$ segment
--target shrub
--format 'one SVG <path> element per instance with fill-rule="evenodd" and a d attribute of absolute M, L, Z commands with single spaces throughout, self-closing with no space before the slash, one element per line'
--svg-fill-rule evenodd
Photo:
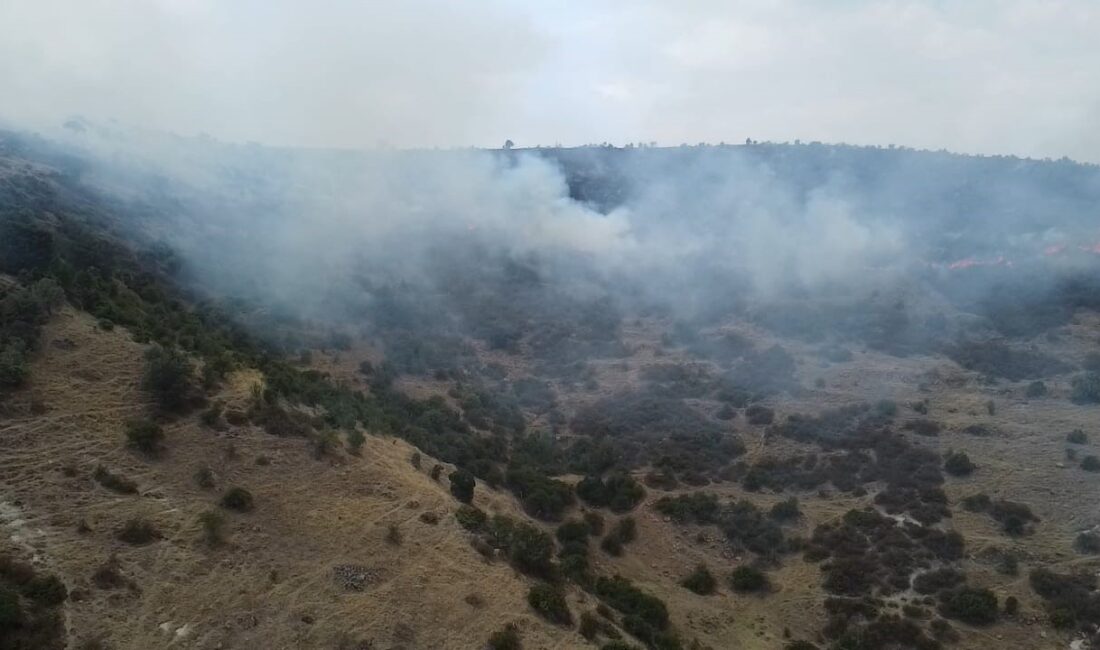
<path fill-rule="evenodd" d="M 127 423 L 126 436 L 128 446 L 149 455 L 157 454 L 165 436 L 161 427 L 153 421 L 141 419 L 143 420 L 132 420 Z"/>
<path fill-rule="evenodd" d="M 663 601 L 638 589 L 627 579 L 617 575 L 610 578 L 604 576 L 598 577 L 593 587 L 595 594 L 602 600 L 628 617 L 635 617 L 657 630 L 663 630 L 668 627 L 669 619 L 667 608 Z"/>
<path fill-rule="evenodd" d="M 576 487 L 577 496 L 594 507 L 608 507 L 614 512 L 622 513 L 632 510 L 645 496 L 645 489 L 632 477 L 624 473 L 611 475 L 605 480 L 595 476 L 587 476 L 578 483 Z"/>
<path fill-rule="evenodd" d="M 24 621 L 24 614 L 20 602 L 18 593 L 4 585 L 0 585 L 0 635 L 6 636 L 8 631 L 21 627 Z"/>
<path fill-rule="evenodd" d="M 38 574 L 22 587 L 23 594 L 40 605 L 49 607 L 61 604 L 68 596 L 68 590 L 60 579 L 53 575 L 42 576 Z"/>
<path fill-rule="evenodd" d="M 363 432 L 357 428 L 353 428 L 347 432 L 346 436 L 350 452 L 354 455 L 359 456 L 362 451 L 362 447 L 366 440 L 366 438 Z"/>
<path fill-rule="evenodd" d="M 212 404 L 209 408 L 202 412 L 200 419 L 201 423 L 208 428 L 215 429 L 219 428 L 225 404 L 219 401 Z"/>
<path fill-rule="evenodd" d="M 798 519 L 801 515 L 797 498 L 792 496 L 792 497 L 774 504 L 769 511 L 769 516 L 773 519 L 784 521 Z"/>
<path fill-rule="evenodd" d="M 938 436 L 942 429 L 942 425 L 938 422 L 928 419 L 920 418 L 907 422 L 902 428 L 922 436 L 931 437 Z"/>
<path fill-rule="evenodd" d="M 758 425 L 770 425 L 774 420 L 775 414 L 774 410 L 757 404 L 752 404 L 745 411 L 746 418 L 749 424 Z"/>
<path fill-rule="evenodd" d="M 0 388 L 16 388 L 24 384 L 29 376 L 29 367 L 27 363 L 27 353 L 26 346 L 22 340 L 17 339 L 10 341 L 5 341 L 0 347 Z"/>
<path fill-rule="evenodd" d="M 533 575 L 545 577 L 550 577 L 554 574 L 552 560 L 554 545 L 552 538 L 546 533 L 532 525 L 521 522 L 515 525 L 511 532 L 508 542 L 509 559 L 520 571 Z"/>
<path fill-rule="evenodd" d="M 999 609 L 998 601 L 996 595 L 988 589 L 965 587 L 960 587 L 942 593 L 940 597 L 940 611 L 943 616 L 959 620 L 974 625 L 987 625 L 996 621 Z"/>
<path fill-rule="evenodd" d="M 205 466 L 198 469 L 193 476 L 195 481 L 198 486 L 204 489 L 211 489 L 215 487 L 215 479 L 214 472 L 208 467 Z"/>
<path fill-rule="evenodd" d="M 1018 613 L 1019 605 L 1018 599 L 1014 596 L 1009 596 L 1006 600 L 1004 606 L 1004 610 L 1006 615 L 1010 616 L 1014 616 Z"/>
<path fill-rule="evenodd" d="M 93 477 L 95 480 L 106 488 L 122 494 L 133 494 L 137 493 L 137 483 L 111 472 L 101 465 L 96 467 Z"/>
<path fill-rule="evenodd" d="M 458 501 L 469 504 L 472 500 L 476 483 L 474 476 L 466 470 L 459 469 L 449 474 L 450 488 L 451 493 Z"/>
<path fill-rule="evenodd" d="M 1100 533 L 1093 531 L 1088 532 L 1082 532 L 1078 534 L 1075 540 L 1074 546 L 1077 551 L 1084 554 L 1100 554 Z"/>
<path fill-rule="evenodd" d="M 1029 398 L 1038 398 L 1046 396 L 1048 393 L 1048 388 L 1044 381 L 1039 380 L 1030 382 L 1025 391 L 1025 396 Z"/>
<path fill-rule="evenodd" d="M 766 574 L 754 567 L 746 565 L 741 565 L 734 569 L 730 576 L 730 584 L 732 589 L 739 592 L 759 592 L 767 589 L 769 582 Z"/>
<path fill-rule="evenodd" d="M 251 511 L 254 507 L 254 500 L 252 495 L 247 489 L 240 487 L 232 487 L 224 493 L 220 501 L 220 505 L 224 508 L 242 513 Z"/>
<path fill-rule="evenodd" d="M 1083 470 L 1091 472 L 1100 472 L 1100 459 L 1095 455 L 1087 455 L 1082 460 L 1080 466 Z"/>
<path fill-rule="evenodd" d="M 623 546 L 635 540 L 637 534 L 636 529 L 636 521 L 631 517 L 624 517 L 618 521 L 601 542 L 601 549 L 611 555 L 616 556 L 622 555 Z"/>
<path fill-rule="evenodd" d="M 559 588 L 543 583 L 538 583 L 530 588 L 528 595 L 528 603 L 539 615 L 548 621 L 560 625 L 568 626 L 572 625 L 572 615 L 567 605 L 563 591 Z"/>
<path fill-rule="evenodd" d="M 158 346 L 150 349 L 146 354 L 146 364 L 142 384 L 143 388 L 150 392 L 159 407 L 167 411 L 182 411 L 189 403 L 192 396 L 193 387 L 192 383 L 193 367 L 190 361 L 179 351 Z"/>
<path fill-rule="evenodd" d="M 390 523 L 387 527 L 387 532 L 384 540 L 389 544 L 394 546 L 398 546 L 402 543 L 403 537 L 400 531 L 399 526 L 395 523 Z"/>
<path fill-rule="evenodd" d="M 973 473 L 976 467 L 965 452 L 955 452 L 951 451 L 946 455 L 944 463 L 944 469 L 947 473 L 957 477 L 967 476 Z"/>
<path fill-rule="evenodd" d="M 1076 429 L 1067 434 L 1066 439 L 1068 443 L 1074 444 L 1083 445 L 1088 443 L 1088 436 L 1082 429 Z"/>
<path fill-rule="evenodd" d="M 493 633 L 490 637 L 487 643 L 489 650 L 521 650 L 522 647 L 519 633 L 517 629 L 514 625 L 510 624 Z"/>
<path fill-rule="evenodd" d="M 694 571 L 682 580 L 680 584 L 694 593 L 701 595 L 709 595 L 713 593 L 717 585 L 717 581 L 711 573 L 705 564 L 699 564 Z"/>
<path fill-rule="evenodd" d="M 414 451 L 410 457 L 410 461 L 413 467 L 418 470 L 421 468 L 421 455 L 418 451 Z"/>
<path fill-rule="evenodd" d="M 1071 382 L 1071 400 L 1076 403 L 1081 404 L 1100 403 L 1100 372 L 1090 371 L 1073 378 Z"/>
<path fill-rule="evenodd" d="M 129 544 L 136 545 L 145 545 L 151 543 L 160 537 L 159 533 L 153 524 L 147 520 L 139 518 L 134 518 L 127 521 L 117 533 L 118 539 Z"/>
<path fill-rule="evenodd" d="M 211 510 L 203 512 L 199 516 L 199 523 L 201 524 L 203 532 L 203 537 L 206 543 L 212 546 L 219 545 L 224 542 L 226 521 L 225 517 L 221 513 Z"/>
<path fill-rule="evenodd" d="M 716 523 L 721 509 L 716 495 L 704 492 L 692 492 L 674 497 L 665 496 L 658 499 L 654 506 L 659 512 L 668 516 L 678 523 L 697 523 L 701 524 Z"/>
<path fill-rule="evenodd" d="M 480 509 L 470 505 L 461 505 L 455 513 L 455 518 L 462 527 L 472 532 L 479 532 L 485 526 L 487 519 L 487 515 Z"/>
<path fill-rule="evenodd" d="M 435 464 L 430 471 L 430 478 L 435 481 L 438 481 L 441 475 L 443 470 L 443 466 L 439 464 Z"/>

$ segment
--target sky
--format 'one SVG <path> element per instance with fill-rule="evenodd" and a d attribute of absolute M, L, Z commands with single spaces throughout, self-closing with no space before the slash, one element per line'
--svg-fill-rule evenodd
<path fill-rule="evenodd" d="M 336 0 L 6 0 L 0 4 L 0 125 L 49 131 L 71 116 L 187 135 L 204 133 L 222 140 L 308 147 L 496 147 L 511 138 L 518 146 L 648 142 L 670 145 L 754 140 L 847 142 L 1100 162 L 1100 22 L 1100 3 L 1095 0 L 586 0 L 370 1 Z"/>

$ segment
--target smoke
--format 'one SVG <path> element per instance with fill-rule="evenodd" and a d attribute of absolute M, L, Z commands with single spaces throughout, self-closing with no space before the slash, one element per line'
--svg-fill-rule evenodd
<path fill-rule="evenodd" d="M 301 319 L 342 325 L 376 317 L 376 296 L 397 286 L 417 299 L 423 319 L 454 320 L 454 291 L 506 291 L 501 275 L 513 263 L 532 269 L 541 293 L 524 299 L 533 320 L 562 307 L 561 296 L 610 301 L 628 310 L 667 309 L 678 319 L 721 318 L 723 314 L 752 311 L 782 330 L 807 320 L 807 313 L 787 314 L 800 300 L 809 310 L 813 297 L 860 308 L 869 295 L 921 305 L 944 304 L 943 293 L 964 309 L 976 309 L 994 289 L 1009 296 L 1003 285 L 1024 284 L 1052 292 L 1058 275 L 1094 268 L 1099 257 L 1089 247 L 1100 240 L 1094 205 L 1100 193 L 1100 173 L 1094 167 L 826 145 L 538 150 L 393 150 L 349 151 L 280 149 L 73 122 L 60 149 L 77 160 L 81 183 L 121 202 L 133 228 L 150 240 L 166 242 L 181 254 L 187 276 L 214 296 L 241 299 Z M 467 312 L 466 321 L 488 316 Z"/>

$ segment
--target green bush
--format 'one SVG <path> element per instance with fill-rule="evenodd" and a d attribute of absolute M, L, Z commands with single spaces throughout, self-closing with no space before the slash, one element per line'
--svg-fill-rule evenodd
<path fill-rule="evenodd" d="M 595 594 L 602 600 L 619 611 L 626 616 L 638 618 L 646 624 L 658 630 L 665 630 L 669 624 L 669 617 L 666 605 L 658 598 L 642 591 L 636 587 L 627 579 L 617 575 L 610 578 L 604 576 L 598 577 L 593 587 Z"/>
<path fill-rule="evenodd" d="M 15 339 L 10 341 L 5 341 L 0 347 L 0 388 L 16 388 L 22 386 L 29 377 L 29 367 L 27 363 L 27 349 L 22 340 Z"/>
<path fill-rule="evenodd" d="M 989 590 L 969 587 L 960 587 L 940 594 L 940 611 L 943 616 L 959 620 L 974 625 L 987 625 L 996 621 L 999 610 L 998 600 L 995 594 Z"/>
<path fill-rule="evenodd" d="M 1076 403 L 1083 404 L 1100 403 L 1100 372 L 1090 371 L 1074 377 L 1071 383 L 1071 400 Z"/>
<path fill-rule="evenodd" d="M 139 518 L 134 518 L 125 522 L 122 528 L 118 531 L 117 536 L 121 541 L 134 545 L 146 545 L 160 538 L 159 532 L 152 523 L 147 520 Z"/>
<path fill-rule="evenodd" d="M 1080 466 L 1083 470 L 1091 472 L 1100 472 L 1100 459 L 1095 455 L 1087 455 L 1082 460 Z"/>
<path fill-rule="evenodd" d="M 509 624 L 503 628 L 493 633 L 488 640 L 487 645 L 489 650 L 521 650 L 522 646 L 520 637 L 518 631 L 514 625 Z"/>
<path fill-rule="evenodd" d="M 0 585 L 0 638 L 6 637 L 7 632 L 19 628 L 24 622 L 24 614 L 20 602 L 18 593 L 4 585 Z"/>
<path fill-rule="evenodd" d="M 528 603 L 541 617 L 555 624 L 567 626 L 572 626 L 572 616 L 567 604 L 563 591 L 559 588 L 543 583 L 538 583 L 530 588 L 528 595 Z"/>
<path fill-rule="evenodd" d="M 944 469 L 947 473 L 957 477 L 967 476 L 971 474 L 975 471 L 976 467 L 965 452 L 955 452 L 951 451 L 945 456 Z"/>
<path fill-rule="evenodd" d="M 95 480 L 106 488 L 121 494 L 137 494 L 137 483 L 111 472 L 101 465 L 96 467 L 93 477 Z"/>
<path fill-rule="evenodd" d="M 709 595 L 713 593 L 717 585 L 717 581 L 705 564 L 699 564 L 694 571 L 682 580 L 680 584 L 694 593 L 701 595 Z"/>
<path fill-rule="evenodd" d="M 248 512 L 254 509 L 254 501 L 253 496 L 247 489 L 240 487 L 232 487 L 224 493 L 219 503 L 223 508 L 243 513 Z"/>
<path fill-rule="evenodd" d="M 740 565 L 731 572 L 730 579 L 730 584 L 732 589 L 739 592 L 760 592 L 766 590 L 769 585 L 769 581 L 767 577 L 763 572 L 756 568 L 748 565 Z"/>
<path fill-rule="evenodd" d="M 203 531 L 203 537 L 206 543 L 212 546 L 216 546 L 222 544 L 225 540 L 225 533 L 226 519 L 221 513 L 212 510 L 201 513 L 198 519 Z"/>
<path fill-rule="evenodd" d="M 1048 388 L 1044 381 L 1039 380 L 1030 382 L 1025 391 L 1025 396 L 1029 398 L 1038 398 L 1046 396 L 1048 393 Z"/>
<path fill-rule="evenodd" d="M 480 509 L 464 503 L 455 513 L 455 518 L 462 527 L 472 532 L 480 532 L 486 524 L 487 520 L 487 515 Z"/>
<path fill-rule="evenodd" d="M 158 453 L 165 437 L 163 430 L 157 423 L 146 419 L 132 420 L 127 423 L 126 436 L 128 446 L 148 455 L 154 455 Z"/>
<path fill-rule="evenodd" d="M 168 349 L 158 346 L 150 349 L 146 354 L 146 365 L 142 383 L 143 388 L 150 392 L 159 407 L 167 411 L 183 411 L 190 404 L 194 388 L 192 383 L 193 365 L 182 353 L 175 349 Z"/>
<path fill-rule="evenodd" d="M 1082 429 L 1076 429 L 1067 434 L 1066 439 L 1068 443 L 1074 444 L 1083 445 L 1088 443 L 1088 436 Z"/>
<path fill-rule="evenodd" d="M 471 502 L 473 497 L 476 484 L 475 477 L 469 472 L 463 469 L 459 469 L 449 474 L 450 488 L 451 494 L 459 501 L 467 504 Z"/>

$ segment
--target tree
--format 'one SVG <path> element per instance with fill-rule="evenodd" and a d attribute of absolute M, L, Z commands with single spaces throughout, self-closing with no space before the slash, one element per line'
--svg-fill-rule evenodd
<path fill-rule="evenodd" d="M 503 145 L 503 149 L 508 150 L 512 149 L 514 147 L 514 143 L 511 139 L 507 139 Z"/>
<path fill-rule="evenodd" d="M 467 471 L 462 469 L 458 469 L 449 475 L 451 493 L 458 501 L 469 504 L 472 500 L 476 483 L 475 477 Z"/>

